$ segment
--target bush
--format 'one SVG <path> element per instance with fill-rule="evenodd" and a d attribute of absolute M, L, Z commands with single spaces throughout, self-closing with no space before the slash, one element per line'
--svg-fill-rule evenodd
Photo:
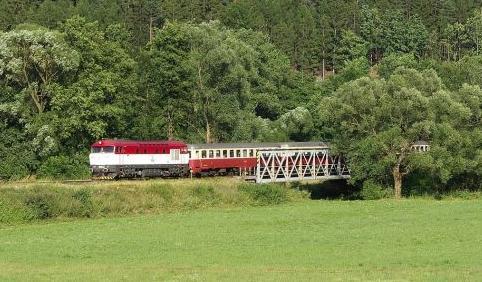
<path fill-rule="evenodd" d="M 167 180 L 147 182 L 141 181 L 129 181 L 94 183 L 88 186 L 73 186 L 73 184 L 61 184 L 41 183 L 27 184 L 21 188 L 15 183 L 1 185 L 0 193 L 0 224 L 53 219 L 58 218 L 89 218 L 111 216 L 119 216 L 165 212 L 173 212 L 215 207 L 229 207 L 273 205 L 307 199 L 310 194 L 304 191 L 299 191 L 277 184 L 256 185 L 230 180 L 211 179 L 194 181 L 186 180 Z"/>
<path fill-rule="evenodd" d="M 30 209 L 30 213 L 33 219 L 46 219 L 53 218 L 55 214 L 54 212 L 55 198 L 53 194 L 47 192 L 43 192 L 39 191 L 39 192 L 34 191 L 32 194 L 28 194 L 25 199 L 25 205 Z"/>
<path fill-rule="evenodd" d="M 23 178 L 29 175 L 29 171 L 27 166 L 22 158 L 18 156 L 14 155 L 8 155 L 4 157 L 0 156 L 1 161 L 0 162 L 0 180 L 15 180 Z"/>
<path fill-rule="evenodd" d="M 261 205 L 279 204 L 287 201 L 288 199 L 287 193 L 287 189 L 281 186 L 276 184 L 272 184 L 254 185 L 244 184 L 239 186 L 239 190 L 243 193 L 247 194 L 251 200 L 255 202 L 256 204 Z"/>
<path fill-rule="evenodd" d="M 389 190 L 378 184 L 370 180 L 363 182 L 363 186 L 360 193 L 361 197 L 366 200 L 375 200 L 385 198 L 390 196 L 390 194 Z"/>
<path fill-rule="evenodd" d="M 73 202 L 68 212 L 68 216 L 73 217 L 92 217 L 94 213 L 94 206 L 92 200 L 92 192 L 84 188 L 76 191 L 72 194 L 72 198 Z"/>
<path fill-rule="evenodd" d="M 69 157 L 65 156 L 54 156 L 50 157 L 42 164 L 37 172 L 38 178 L 57 179 L 79 179 L 88 178 L 90 174 L 88 163 L 84 156 L 73 156 Z"/>

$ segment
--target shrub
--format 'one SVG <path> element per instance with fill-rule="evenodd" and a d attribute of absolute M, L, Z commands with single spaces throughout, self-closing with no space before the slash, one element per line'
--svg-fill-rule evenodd
<path fill-rule="evenodd" d="M 0 156 L 1 161 L 0 162 L 0 179 L 9 180 L 14 180 L 23 178 L 28 176 L 29 172 L 28 168 L 24 161 L 21 157 L 11 154 L 13 155 L 8 155 L 4 157 Z"/>
<path fill-rule="evenodd" d="M 94 213 L 94 206 L 92 200 L 92 194 L 90 190 L 85 189 L 81 189 L 76 191 L 72 194 L 72 199 L 73 201 L 67 214 L 72 217 L 92 217 Z"/>
<path fill-rule="evenodd" d="M 375 200 L 385 198 L 389 196 L 390 194 L 389 190 L 378 184 L 370 180 L 363 182 L 363 186 L 360 193 L 361 197 L 366 200 Z"/>
<path fill-rule="evenodd" d="M 65 156 L 51 156 L 42 164 L 37 172 L 38 178 L 59 179 L 79 179 L 88 178 L 90 174 L 87 160 L 82 156 L 73 156 L 69 157 Z"/>
<path fill-rule="evenodd" d="M 287 189 L 279 185 L 275 184 L 267 184 L 259 185 L 245 184 L 239 186 L 239 190 L 243 193 L 246 193 L 256 204 L 261 205 L 279 204 L 287 201 Z"/>
<path fill-rule="evenodd" d="M 28 194 L 25 198 L 25 205 L 30 209 L 31 213 L 30 213 L 33 219 L 48 219 L 54 217 L 55 213 L 54 214 L 55 199 L 54 195 L 50 193 L 46 192 L 39 191 L 39 192 L 34 191 L 32 194 Z"/>
<path fill-rule="evenodd" d="M 278 184 L 255 185 L 229 180 L 199 180 L 193 181 L 163 180 L 159 182 L 144 182 L 138 181 L 94 183 L 88 186 L 72 186 L 72 184 L 25 184 L 25 187 L 20 187 L 15 183 L 7 183 L 0 190 L 0 224 L 63 218 L 87 218 L 139 214 L 182 211 L 212 207 L 229 207 L 271 205 L 307 199 L 310 193 L 288 188 Z"/>

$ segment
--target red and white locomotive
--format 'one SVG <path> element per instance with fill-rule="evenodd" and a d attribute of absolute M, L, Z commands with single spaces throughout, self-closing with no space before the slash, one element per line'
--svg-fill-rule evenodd
<path fill-rule="evenodd" d="M 204 175 L 224 175 L 253 174 L 257 165 L 258 150 L 289 149 L 314 149 L 327 146 L 322 142 L 296 142 L 274 143 L 229 143 L 207 144 L 186 144 L 180 141 L 142 141 L 120 140 L 101 140 L 91 145 L 90 164 L 93 177 L 124 178 L 149 177 L 181 177 L 191 175 L 199 176 Z"/>
<path fill-rule="evenodd" d="M 148 177 L 159 177 L 182 176 L 188 175 L 189 171 L 189 155 L 186 144 L 179 141 L 142 141 L 120 140 L 101 140 L 91 145 L 91 152 L 89 156 L 90 166 L 93 177 L 123 178 Z"/>

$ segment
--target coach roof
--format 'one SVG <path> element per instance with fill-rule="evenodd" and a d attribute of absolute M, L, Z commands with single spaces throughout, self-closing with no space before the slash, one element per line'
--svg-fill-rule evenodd
<path fill-rule="evenodd" d="M 186 145 L 184 142 L 180 141 L 158 140 L 150 140 L 142 141 L 134 140 L 112 139 L 104 139 L 96 142 L 92 144 L 93 147 L 102 146 L 150 146 L 155 145 L 160 146 L 158 145 L 169 146 L 178 146 L 185 147 Z"/>
<path fill-rule="evenodd" d="M 253 148 L 258 149 L 262 148 L 273 149 L 296 149 L 300 148 L 301 149 L 318 148 L 323 147 L 328 148 L 328 144 L 323 142 L 278 142 L 274 143 L 224 143 L 202 144 L 188 144 L 188 148 L 191 150 L 216 149 L 226 149 Z"/>

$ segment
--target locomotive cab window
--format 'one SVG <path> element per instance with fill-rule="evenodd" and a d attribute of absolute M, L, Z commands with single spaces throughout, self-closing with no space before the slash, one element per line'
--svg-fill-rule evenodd
<path fill-rule="evenodd" d="M 114 153 L 114 148 L 116 147 L 112 146 L 105 146 L 107 147 L 102 147 L 102 152 L 105 153 Z"/>

